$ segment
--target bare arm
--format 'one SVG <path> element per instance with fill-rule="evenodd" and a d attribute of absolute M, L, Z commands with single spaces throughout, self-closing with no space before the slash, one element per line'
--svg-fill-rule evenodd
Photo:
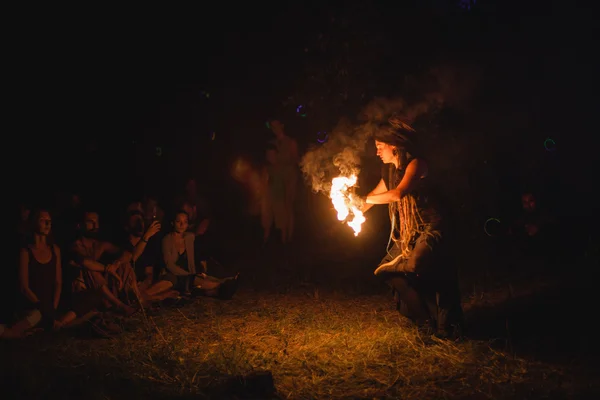
<path fill-rule="evenodd" d="M 139 240 L 137 244 L 133 247 L 132 258 L 134 262 L 137 261 L 144 251 L 146 247 L 148 241 L 143 238 Z"/>
<path fill-rule="evenodd" d="M 54 245 L 54 250 L 56 257 L 56 273 L 54 289 L 54 296 L 53 303 L 54 309 L 57 309 L 59 304 L 62 288 L 62 272 L 61 255 L 60 250 L 58 246 Z"/>
<path fill-rule="evenodd" d="M 104 273 L 110 273 L 119 283 L 121 287 L 122 283 L 120 276 L 116 274 L 116 270 L 120 265 L 118 262 L 108 265 L 103 264 L 94 260 L 88 256 L 82 243 L 78 239 L 72 247 L 73 254 L 76 256 L 74 260 L 71 260 L 70 264 L 80 268 L 83 268 L 89 271 Z M 129 257 L 131 258 L 131 253 L 128 252 Z"/>
<path fill-rule="evenodd" d="M 123 251 L 122 249 L 115 245 L 109 242 L 102 242 L 102 251 L 106 251 L 108 253 L 112 255 L 121 254 L 115 262 L 119 264 L 124 263 L 130 262 L 132 260 L 133 256 L 132 252 L 127 251 Z"/>
<path fill-rule="evenodd" d="M 132 257 L 133 261 L 137 261 L 144 251 L 146 249 L 148 241 L 157 233 L 161 230 L 161 224 L 157 221 L 153 221 L 146 231 L 142 237 L 134 247 L 132 251 Z"/>
<path fill-rule="evenodd" d="M 29 256 L 27 249 L 21 249 L 20 253 L 19 274 L 19 282 L 20 290 L 26 297 L 30 301 L 35 304 L 39 302 L 39 300 L 35 293 L 29 288 L 29 276 L 28 272 Z"/>
<path fill-rule="evenodd" d="M 386 185 L 383 179 L 384 178 L 382 178 L 377 185 L 367 196 L 367 197 L 383 193 L 387 191 Z M 363 207 L 362 212 L 364 213 L 373 207 L 374 204 L 365 204 Z"/>
<path fill-rule="evenodd" d="M 76 257 L 75 265 L 80 268 L 84 268 L 91 271 L 100 272 L 104 272 L 106 267 L 102 264 L 92 259 L 88 256 L 82 243 L 78 240 L 72 245 L 71 249 L 73 253 Z"/>
<path fill-rule="evenodd" d="M 366 204 L 388 204 L 399 200 L 413 189 L 418 182 L 427 172 L 427 165 L 424 160 L 414 159 L 409 164 L 407 167 L 403 178 L 399 185 L 395 188 L 378 194 L 368 195 L 366 199 Z"/>

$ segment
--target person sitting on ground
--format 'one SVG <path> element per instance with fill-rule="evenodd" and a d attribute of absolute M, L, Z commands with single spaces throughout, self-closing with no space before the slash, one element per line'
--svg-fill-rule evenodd
<path fill-rule="evenodd" d="M 93 296 L 95 300 L 88 296 L 86 301 L 80 301 L 78 306 L 59 316 L 58 311 L 62 288 L 62 276 L 61 253 L 59 248 L 53 241 L 51 234 L 52 219 L 49 210 L 39 209 L 32 214 L 32 235 L 28 244 L 20 250 L 19 272 L 20 302 L 24 317 L 9 328 L 0 325 L 0 338 L 17 338 L 25 336 L 32 328 L 38 326 L 44 329 L 52 329 L 57 330 L 70 324 L 79 316 L 83 315 L 92 310 L 99 302 L 99 296 Z"/>
<path fill-rule="evenodd" d="M 166 235 L 162 241 L 162 248 L 166 271 L 162 278 L 172 282 L 174 289 L 185 295 L 189 294 L 194 295 L 200 295 L 225 299 L 230 299 L 237 288 L 237 280 L 238 276 L 221 279 L 210 276 L 203 272 L 201 273 L 196 270 L 194 251 L 194 246 L 195 234 L 188 232 L 189 216 L 185 211 L 181 210 L 176 213 L 173 222 L 173 231 Z"/>
<path fill-rule="evenodd" d="M 171 290 L 173 286 L 170 281 L 160 280 L 155 282 L 154 277 L 158 275 L 154 273 L 157 268 L 160 258 L 160 247 L 157 241 L 157 235 L 161 228 L 161 224 L 157 221 L 153 221 L 150 226 L 146 229 L 143 214 L 139 211 L 130 211 L 128 217 L 125 229 L 128 237 L 123 247 L 132 252 L 133 256 L 133 264 L 140 290 L 145 293 L 150 299 L 157 300 L 161 300 L 168 297 L 175 297 L 178 295 L 177 291 Z"/>
<path fill-rule="evenodd" d="M 132 257 L 131 252 L 124 252 L 112 243 L 99 239 L 99 217 L 97 212 L 87 211 L 84 215 L 84 219 L 80 226 L 80 236 L 73 244 L 71 248 L 73 256 L 72 264 L 80 269 L 79 277 L 74 283 L 74 292 L 87 289 L 100 289 L 105 299 L 107 307 L 113 306 L 127 316 L 132 315 L 137 310 L 131 306 L 136 295 L 140 295 L 135 277 L 135 273 L 130 264 Z M 106 255 L 117 257 L 112 263 L 100 263 L 101 258 Z"/>

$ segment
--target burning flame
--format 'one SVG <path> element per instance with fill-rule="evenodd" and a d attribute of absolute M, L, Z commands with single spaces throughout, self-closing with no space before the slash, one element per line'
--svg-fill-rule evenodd
<path fill-rule="evenodd" d="M 365 219 L 362 213 L 355 204 L 356 201 L 351 193 L 348 193 L 349 188 L 354 186 L 358 180 L 356 175 L 349 176 L 351 177 L 339 176 L 333 179 L 330 195 L 333 205 L 337 212 L 337 217 L 339 221 L 345 221 L 351 213 L 354 218 L 346 223 L 354 230 L 355 237 L 361 232 L 361 226 Z"/>

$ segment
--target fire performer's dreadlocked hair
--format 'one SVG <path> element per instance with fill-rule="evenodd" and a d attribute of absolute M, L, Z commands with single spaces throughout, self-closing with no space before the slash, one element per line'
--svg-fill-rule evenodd
<path fill-rule="evenodd" d="M 418 233 L 424 234 L 418 229 L 424 225 L 423 219 L 420 214 L 415 197 L 411 194 L 405 194 L 399 201 L 395 202 L 389 203 L 389 212 L 391 224 L 390 242 L 393 240 L 401 248 L 401 258 L 407 258 L 411 251 L 410 246 L 411 239 Z M 398 160 L 398 164 L 401 169 L 405 169 L 412 158 L 419 153 L 416 141 L 414 137 L 415 131 L 414 129 L 394 116 L 389 119 L 389 125 L 386 124 L 378 129 L 374 136 L 376 140 L 397 147 L 395 153 Z M 395 167 L 392 163 L 389 168 L 389 178 L 387 184 L 389 188 L 395 187 L 394 176 Z"/>

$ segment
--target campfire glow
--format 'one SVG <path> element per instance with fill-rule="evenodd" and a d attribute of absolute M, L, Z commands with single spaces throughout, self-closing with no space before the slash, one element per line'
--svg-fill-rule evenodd
<path fill-rule="evenodd" d="M 357 183 L 357 175 L 353 175 L 349 177 L 339 176 L 333 179 L 330 193 L 330 197 L 335 208 L 338 214 L 337 215 L 338 220 L 342 221 L 346 220 L 351 213 L 354 218 L 346 223 L 354 230 L 355 237 L 361 232 L 361 226 L 365 219 L 362 213 L 356 205 L 357 199 L 347 191 Z"/>

